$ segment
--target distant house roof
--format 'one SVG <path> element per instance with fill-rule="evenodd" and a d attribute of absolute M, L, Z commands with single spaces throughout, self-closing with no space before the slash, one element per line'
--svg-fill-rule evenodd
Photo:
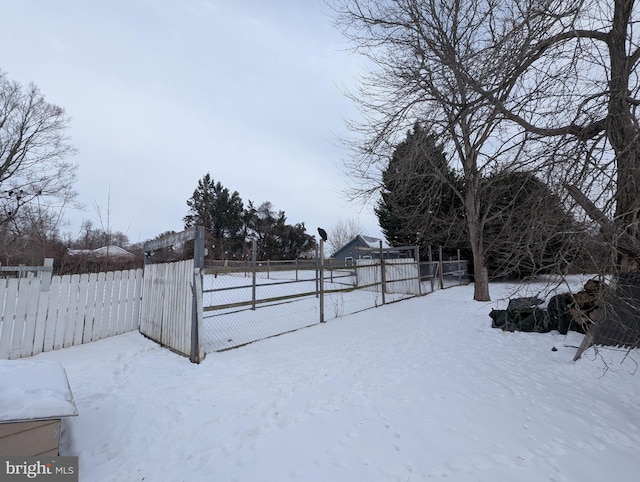
<path fill-rule="evenodd" d="M 367 255 L 369 253 L 362 253 L 357 251 L 357 248 L 379 248 L 381 240 L 373 237 L 362 235 L 358 235 L 333 253 L 331 257 L 337 260 L 345 260 L 345 258 L 357 258 L 363 255 Z"/>
<path fill-rule="evenodd" d="M 368 236 L 362 235 L 357 236 L 362 239 L 368 246 L 369 247 L 374 248 L 378 248 L 380 245 L 380 239 Z"/>
<path fill-rule="evenodd" d="M 69 249 L 68 252 L 71 255 L 89 255 L 99 257 L 133 257 L 134 255 L 128 251 L 118 246 L 114 245 L 108 245 L 110 246 L 105 246 L 91 250 L 92 249 Z"/>

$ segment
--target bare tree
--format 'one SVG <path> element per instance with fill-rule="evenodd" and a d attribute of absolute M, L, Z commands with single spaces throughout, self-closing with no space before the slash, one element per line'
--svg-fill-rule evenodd
<path fill-rule="evenodd" d="M 595 329 L 599 334 L 589 333 L 597 341 L 604 326 L 617 332 L 613 344 L 625 343 L 632 347 L 640 345 L 640 328 L 637 321 L 640 310 L 639 278 L 640 264 L 640 124 L 636 111 L 640 103 L 640 38 L 637 27 L 640 20 L 640 8 L 634 0 L 614 0 L 610 2 L 595 0 L 566 0 L 562 2 L 529 0 L 524 2 L 502 2 L 512 7 L 508 15 L 493 15 L 494 37 L 488 49 L 508 67 L 501 81 L 488 86 L 471 71 L 463 71 L 474 90 L 496 107 L 503 116 L 548 149 L 548 162 L 545 167 L 551 179 L 558 179 L 568 194 L 589 218 L 598 225 L 604 245 L 609 249 L 609 262 L 599 264 L 600 275 L 615 273 L 616 287 L 603 292 L 601 302 L 604 307 Z"/>
<path fill-rule="evenodd" d="M 509 71 L 487 46 L 491 44 L 492 30 L 487 21 L 492 16 L 495 3 L 478 0 L 447 2 L 436 0 L 336 0 L 337 25 L 355 45 L 355 50 L 370 59 L 375 68 L 363 81 L 361 90 L 353 95 L 365 114 L 365 123 L 353 126 L 365 139 L 347 168 L 365 182 L 358 195 L 368 196 L 377 191 L 382 167 L 397 139 L 413 119 L 420 119 L 455 153 L 449 163 L 461 172 L 465 189 L 456 191 L 464 207 L 464 213 L 474 264 L 474 299 L 481 301 L 490 300 L 484 229 L 491 212 L 483 201 L 483 193 L 487 186 L 485 180 L 489 174 L 505 170 L 516 170 L 520 161 L 524 137 L 515 131 L 504 128 L 504 111 L 476 88 L 476 83 L 483 86 L 502 85 L 502 90 L 494 95 L 499 99 L 507 98 L 515 84 L 504 80 Z M 443 171 L 440 176 L 444 183 L 448 177 Z"/>
<path fill-rule="evenodd" d="M 53 204 L 59 206 L 63 206 L 75 197 L 74 187 L 76 166 L 65 159 L 75 152 L 64 133 L 70 122 L 63 109 L 47 102 L 36 86 L 32 84 L 25 89 L 18 83 L 7 80 L 5 74 L 0 71 L 0 225 L 6 224 L 15 217 L 21 207 L 39 198 L 41 205 Z"/>
<path fill-rule="evenodd" d="M 509 7 L 492 14 L 493 37 L 488 47 L 502 63 L 509 66 L 500 82 L 488 86 L 470 70 L 464 70 L 463 74 L 472 88 L 495 106 L 503 116 L 549 147 L 550 159 L 548 170 L 551 178 L 560 179 L 566 191 L 593 221 L 599 224 L 612 250 L 612 264 L 608 270 L 635 271 L 640 270 L 640 124 L 635 112 L 640 102 L 640 36 L 636 27 L 640 18 L 640 9 L 634 0 L 615 0 L 608 2 L 593 0 L 569 0 L 561 2 L 531 0 L 523 2 L 500 2 Z"/>
<path fill-rule="evenodd" d="M 25 205 L 5 224 L 0 227 L 0 250 L 2 254 L 3 262 L 16 264 L 21 263 L 34 265 L 42 262 L 45 257 L 52 257 L 57 258 L 66 252 L 60 237 L 60 228 L 64 223 L 63 212 L 62 208 L 41 204 L 37 197 L 33 202 Z"/>
<path fill-rule="evenodd" d="M 351 218 L 347 219 L 339 219 L 334 226 L 330 229 L 330 233 L 328 237 L 328 243 L 334 253 L 354 238 L 363 234 L 363 228 L 359 221 L 355 218 Z"/>

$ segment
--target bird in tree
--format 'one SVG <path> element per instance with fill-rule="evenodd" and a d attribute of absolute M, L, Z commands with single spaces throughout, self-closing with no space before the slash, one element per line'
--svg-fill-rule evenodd
<path fill-rule="evenodd" d="M 323 241 L 325 241 L 326 242 L 328 238 L 327 235 L 326 231 L 323 228 L 319 227 L 318 228 L 318 232 Z"/>

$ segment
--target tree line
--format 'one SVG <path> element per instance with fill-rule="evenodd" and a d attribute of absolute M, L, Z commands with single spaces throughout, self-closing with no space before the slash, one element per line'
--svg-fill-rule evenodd
<path fill-rule="evenodd" d="M 304 222 L 289 224 L 283 210 L 276 211 L 272 203 L 266 201 L 257 206 L 250 199 L 245 206 L 238 192 L 230 190 L 214 180 L 207 172 L 198 182 L 193 194 L 186 202 L 190 212 L 183 218 L 185 228 L 201 224 L 205 229 L 205 244 L 212 258 L 222 260 L 245 260 L 250 259 L 252 243 L 255 239 L 258 259 L 265 260 L 294 259 L 304 257 L 315 257 L 316 241 L 314 236 L 307 234 Z"/>
<path fill-rule="evenodd" d="M 530 171 L 503 171 L 488 174 L 480 182 L 480 198 L 486 207 L 483 213 L 483 240 L 486 252 L 486 261 L 490 279 L 509 277 L 524 278 L 537 274 L 571 270 L 592 271 L 597 268 L 587 248 L 589 239 L 594 246 L 597 241 L 587 227 L 572 216 L 560 197 Z M 444 252 L 450 255 L 460 251 L 465 259 L 472 259 L 473 253 L 470 245 L 464 205 L 465 183 L 463 176 L 449 165 L 451 157 L 445 153 L 444 146 L 435 136 L 416 122 L 403 141 L 397 145 L 381 177 L 381 192 L 375 210 L 385 238 L 393 246 L 418 245 L 423 259 L 427 256 L 429 246 L 443 248 Z"/>

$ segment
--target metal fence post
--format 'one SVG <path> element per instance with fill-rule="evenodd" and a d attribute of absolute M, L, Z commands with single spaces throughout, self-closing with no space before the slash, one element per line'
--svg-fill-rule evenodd
<path fill-rule="evenodd" d="M 432 250 L 431 245 L 428 245 L 428 251 L 429 269 L 428 269 L 431 288 L 431 292 L 435 291 L 434 290 L 434 278 L 435 274 L 433 269 L 433 265 Z"/>
<path fill-rule="evenodd" d="M 440 272 L 439 277 L 440 289 L 444 289 L 444 284 L 443 275 L 444 277 L 443 268 L 444 264 L 443 263 L 443 250 L 441 245 L 439 248 L 439 270 Z"/>
<path fill-rule="evenodd" d="M 324 314 L 324 241 L 322 238 L 320 241 L 320 255 L 319 259 L 320 263 L 319 277 L 320 297 L 320 323 L 325 323 Z"/>
<path fill-rule="evenodd" d="M 379 241 L 380 264 L 381 270 L 381 277 L 382 287 L 381 291 L 382 299 L 383 306 L 386 302 L 385 298 L 386 288 L 386 272 L 384 260 L 384 255 L 382 241 Z"/>
<path fill-rule="evenodd" d="M 333 279 L 334 273 L 334 267 L 335 269 L 334 262 L 335 260 L 332 258 L 330 258 L 329 261 L 330 279 L 331 284 L 332 283 L 334 282 L 334 277 Z"/>
<path fill-rule="evenodd" d="M 417 271 L 418 292 L 418 295 L 421 296 L 422 294 L 421 286 L 420 265 L 419 251 L 419 247 L 420 246 L 416 245 L 415 252 L 415 259 Z"/>
<path fill-rule="evenodd" d="M 252 239 L 252 310 L 255 311 L 256 309 L 256 286 L 257 264 L 257 243 L 256 239 Z"/>
<path fill-rule="evenodd" d="M 200 363 L 200 342 L 199 329 L 202 322 L 202 310 L 203 306 L 202 295 L 202 280 L 204 265 L 204 254 L 205 250 L 204 245 L 204 226 L 197 226 L 194 241 L 194 269 L 193 288 L 192 311 L 191 348 L 191 353 L 190 360 L 194 363 Z"/>
<path fill-rule="evenodd" d="M 315 285 L 316 297 L 319 297 L 319 271 L 317 268 L 315 271 Z M 316 266 L 319 266 L 319 255 L 320 257 L 319 250 L 319 249 L 316 245 Z"/>

